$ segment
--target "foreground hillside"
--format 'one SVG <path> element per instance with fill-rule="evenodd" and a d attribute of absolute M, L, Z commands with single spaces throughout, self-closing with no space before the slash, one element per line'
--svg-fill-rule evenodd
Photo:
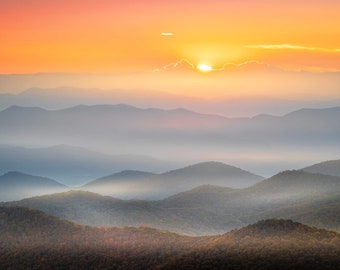
<path fill-rule="evenodd" d="M 39 211 L 18 207 L 0 207 L 0 264 L 5 269 L 156 269 L 225 269 L 227 264 L 229 269 L 287 269 L 311 267 L 315 269 L 334 269 L 338 266 L 340 253 L 340 237 L 337 233 L 310 227 L 287 220 L 266 220 L 226 234 L 208 237 L 189 237 L 147 228 L 101 228 L 81 226 L 49 216 Z"/>
<path fill-rule="evenodd" d="M 321 230 L 288 220 L 270 219 L 272 220 L 262 220 L 257 223 L 211 239 L 207 239 L 203 244 L 196 245 L 190 250 L 179 255 L 162 265 L 161 269 L 271 269 L 338 269 L 340 261 L 339 235 L 330 231 Z"/>
<path fill-rule="evenodd" d="M 147 268 L 161 263 L 171 255 L 182 252 L 199 240 L 181 236 L 171 233 L 144 228 L 126 228 L 122 229 L 116 228 L 100 228 L 81 226 L 52 217 L 39 211 L 16 207 L 6 208 L 0 207 L 0 264 L 3 269 L 133 269 Z M 181 246 L 176 245 L 180 240 Z"/>

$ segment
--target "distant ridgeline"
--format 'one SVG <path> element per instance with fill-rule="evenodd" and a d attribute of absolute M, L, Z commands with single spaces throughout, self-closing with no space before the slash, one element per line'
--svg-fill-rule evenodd
<path fill-rule="evenodd" d="M 170 109 L 135 107 L 127 104 L 99 105 L 78 105 L 64 109 L 50 110 L 38 107 L 10 106 L 0 112 L 0 140 L 3 146 L 17 146 L 29 148 L 33 146 L 50 148 L 46 150 L 21 150 L 25 155 L 21 156 L 19 149 L 6 150 L 0 148 L 0 173 L 11 171 L 21 171 L 67 181 L 67 176 L 74 181 L 71 185 L 81 185 L 81 176 L 87 181 L 127 169 L 156 172 L 171 170 L 189 164 L 178 160 L 209 160 L 217 158 L 221 160 L 235 161 L 243 167 L 250 166 L 267 175 L 272 175 L 284 169 L 303 167 L 316 157 L 324 160 L 334 156 L 334 153 L 340 152 L 339 140 L 340 136 L 340 106 L 320 109 L 302 109 L 280 116 L 262 114 L 253 117 L 233 118 L 210 114 L 204 114 L 182 108 Z M 56 149 L 52 147 L 61 145 L 78 146 L 70 152 L 66 149 Z M 117 153 L 130 154 L 134 155 L 121 156 L 119 160 Z M 6 151 L 6 155 L 1 158 L 2 151 Z M 13 157 L 15 151 L 18 158 Z M 28 152 L 35 155 L 29 157 Z M 165 160 L 175 160 L 173 163 Z M 87 152 L 84 148 L 92 149 Z M 53 152 L 58 158 L 51 154 Z M 149 157 L 145 157 L 146 152 Z"/>

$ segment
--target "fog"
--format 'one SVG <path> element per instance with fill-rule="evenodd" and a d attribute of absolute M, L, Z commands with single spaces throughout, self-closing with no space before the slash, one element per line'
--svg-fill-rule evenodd
<path fill-rule="evenodd" d="M 97 105 L 95 106 L 78 106 L 62 110 L 53 111 L 37 108 L 27 108 L 15 106 L 0 112 L 0 123 L 1 127 L 0 140 L 8 146 L 17 146 L 35 148 L 44 148 L 61 144 L 81 147 L 89 150 L 116 157 L 115 161 L 119 163 L 118 155 L 150 156 L 149 163 L 138 164 L 143 158 L 136 159 L 129 166 L 128 159 L 119 166 L 113 166 L 112 171 L 106 168 L 100 176 L 126 169 L 135 169 L 150 170 L 154 172 L 169 168 L 174 168 L 176 164 L 188 164 L 193 162 L 214 160 L 224 162 L 247 169 L 264 176 L 270 176 L 282 170 L 303 167 L 315 162 L 332 159 L 337 159 L 340 148 L 340 127 L 339 123 L 340 113 L 339 107 L 324 109 L 318 109 L 300 110 L 280 117 L 266 116 L 260 116 L 252 118 L 226 118 L 218 116 L 200 114 L 181 109 L 173 110 L 151 109 L 142 109 L 125 105 Z M 115 159 L 106 157 L 106 164 Z M 85 151 L 84 155 L 99 156 Z M 82 149 L 72 149 L 76 153 Z M 90 164 L 91 159 L 83 162 Z M 94 163 L 97 158 L 92 158 Z"/>

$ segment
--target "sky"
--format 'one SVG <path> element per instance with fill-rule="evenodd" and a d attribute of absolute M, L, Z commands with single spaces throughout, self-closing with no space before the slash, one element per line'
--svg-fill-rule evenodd
<path fill-rule="evenodd" d="M 296 109 L 311 107 L 340 106 L 340 0 L 155 0 L 0 0 L 0 106 L 7 107 L 14 104 L 46 108 L 48 104 L 92 104 L 97 100 L 114 103 L 124 103 L 136 106 L 172 109 L 181 107 L 203 113 L 221 114 L 230 117 L 250 117 L 260 114 L 284 115 Z M 334 158 L 329 149 L 321 150 L 296 149 L 285 160 L 306 160 L 311 151 L 321 159 Z M 279 148 L 274 150 L 256 164 L 277 160 L 281 163 L 285 154 Z M 174 156 L 183 155 L 183 149 L 174 148 Z M 227 149 L 219 149 L 211 155 L 217 157 L 220 150 L 224 155 Z M 37 90 L 24 92 L 31 87 L 41 87 L 43 91 Z M 112 96 L 104 94 L 96 88 L 110 91 Z M 247 149 L 245 155 L 238 159 L 243 160 L 251 151 Z M 135 149 L 129 148 L 124 153 L 134 153 Z M 155 152 L 155 156 L 161 157 L 167 154 Z M 253 161 L 258 155 L 257 151 L 249 160 Z M 162 148 L 152 147 L 155 151 Z M 235 161 L 235 154 L 230 153 Z"/>
<path fill-rule="evenodd" d="M 58 72 L 69 73 L 124 73 L 158 71 L 184 60 L 196 73 L 196 84 L 205 85 L 221 85 L 220 80 L 200 79 L 209 77 L 205 73 L 214 73 L 254 63 L 285 71 L 299 72 L 304 71 L 312 74 L 340 72 L 340 1 L 328 0 L 297 0 L 293 1 L 265 0 L 251 0 L 231 1 L 213 0 L 209 1 L 197 0 L 127 0 L 123 1 L 95 0 L 0 0 L 0 74 L 21 74 Z M 333 89 L 326 92 L 334 96 L 336 81 L 329 81 L 329 87 Z M 156 88 L 170 80 L 158 77 L 159 84 L 150 87 Z M 201 96 L 208 95 L 205 90 L 195 91 Z M 236 90 L 244 94 L 258 94 L 254 92 Z M 296 84 L 305 84 L 306 78 Z M 221 90 L 217 90 L 215 95 L 221 95 Z M 232 82 L 228 87 L 237 88 Z M 188 94 L 193 94 L 195 90 L 190 90 Z M 203 65 L 203 70 L 197 69 Z"/>

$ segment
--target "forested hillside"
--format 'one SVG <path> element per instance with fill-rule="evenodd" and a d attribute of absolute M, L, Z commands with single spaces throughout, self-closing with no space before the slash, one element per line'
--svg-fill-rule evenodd
<path fill-rule="evenodd" d="M 287 220 L 266 220 L 226 234 L 207 237 L 190 237 L 147 228 L 99 228 L 76 225 L 47 215 L 39 211 L 18 207 L 0 207 L 0 262 L 3 269 L 126 269 L 225 269 L 226 265 L 230 269 L 305 269 L 305 267 L 312 269 L 334 269 L 338 266 L 340 255 L 340 237 L 337 233 L 310 227 Z"/>

